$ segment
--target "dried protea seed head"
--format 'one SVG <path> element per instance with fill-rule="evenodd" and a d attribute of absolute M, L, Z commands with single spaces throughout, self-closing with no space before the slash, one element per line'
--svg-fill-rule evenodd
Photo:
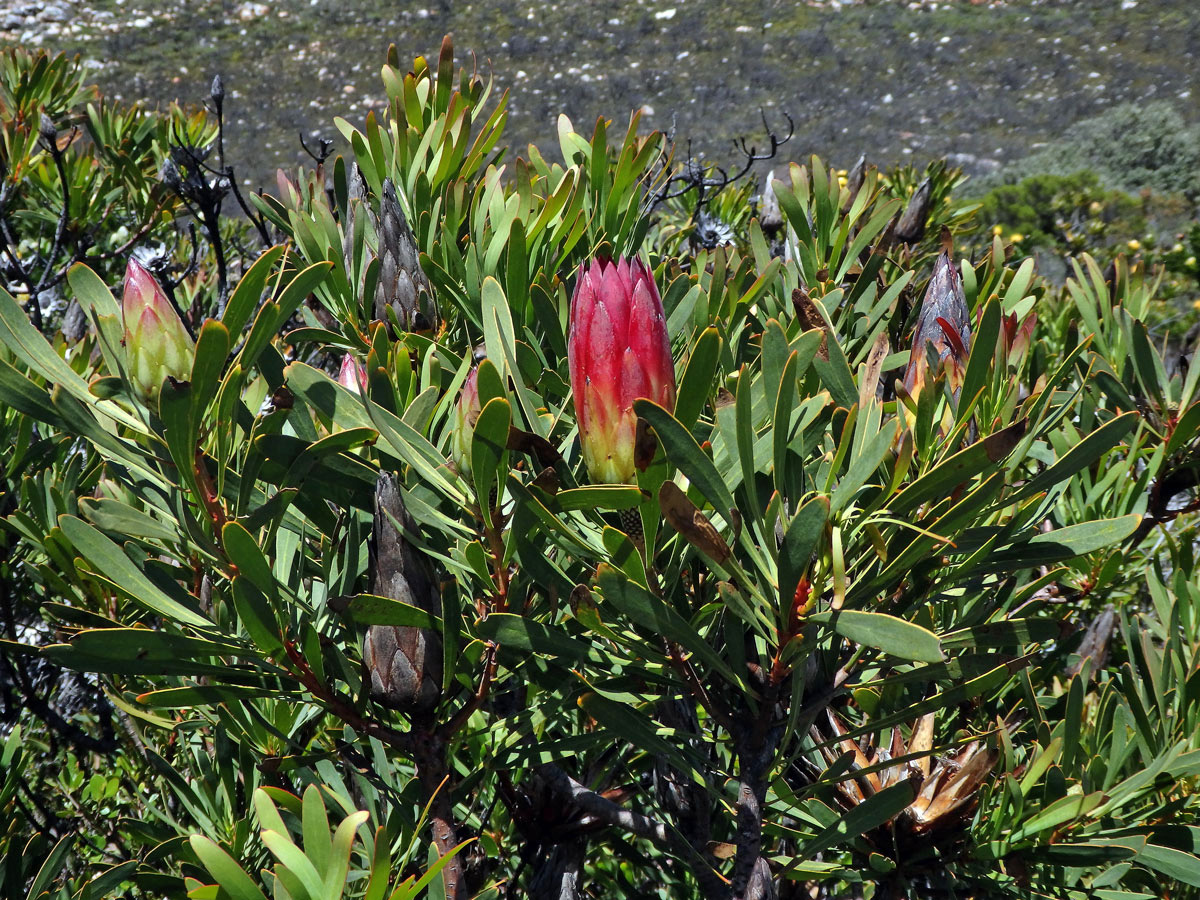
<path fill-rule="evenodd" d="M 57 128 L 54 122 L 44 111 L 39 118 L 39 127 L 38 131 L 40 139 L 49 147 L 54 147 L 57 137 Z"/>
<path fill-rule="evenodd" d="M 405 216 L 393 182 L 389 177 L 383 181 L 378 223 L 378 234 L 380 267 L 375 298 L 375 318 L 388 322 L 387 311 L 391 309 L 401 329 L 408 331 L 423 331 L 435 328 L 438 320 L 438 311 L 431 286 L 419 263 L 419 253 L 415 237 Z"/>
<path fill-rule="evenodd" d="M 372 694 L 380 703 L 404 712 L 428 711 L 437 705 L 441 693 L 442 663 L 441 640 L 435 631 L 416 627 L 375 625 L 368 629 L 364 649 L 364 661 L 370 674 Z M 416 531 L 416 525 L 408 514 L 398 487 L 390 475 L 384 472 L 377 483 L 371 551 L 371 589 L 373 593 L 417 607 L 435 616 L 442 615 L 441 601 L 431 564 L 426 556 L 408 540 L 403 531 Z"/>

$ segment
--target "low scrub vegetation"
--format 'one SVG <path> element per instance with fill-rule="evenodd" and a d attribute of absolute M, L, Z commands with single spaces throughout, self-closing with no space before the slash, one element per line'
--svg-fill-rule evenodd
<path fill-rule="evenodd" d="M 0 892 L 11 897 L 372 898 L 1144 898 L 1200 896 L 1200 589 L 1194 576 L 1200 494 L 1200 369 L 1158 295 L 1162 274 L 1139 255 L 1072 243 L 1062 281 L 1044 279 L 1011 230 L 982 221 L 952 168 L 832 171 L 818 158 L 761 175 L 788 135 L 772 131 L 728 171 L 677 158 L 664 135 L 602 120 L 586 131 L 560 117 L 555 150 L 510 152 L 503 142 L 507 98 L 455 63 L 448 39 L 439 59 L 385 64 L 386 115 L 337 124 L 348 150 L 314 147 L 312 165 L 280 175 L 271 191 L 244 195 L 224 154 L 224 90 L 216 81 L 206 112 L 153 112 L 104 104 L 67 59 L 7 50 L 0 68 L 0 272 L 0 714 Z M 1136 214 L 1107 184 L 1067 173 L 992 195 L 983 208 L 1051 245 L 1094 203 Z M 1194 234 L 1166 259 L 1194 273 Z"/>

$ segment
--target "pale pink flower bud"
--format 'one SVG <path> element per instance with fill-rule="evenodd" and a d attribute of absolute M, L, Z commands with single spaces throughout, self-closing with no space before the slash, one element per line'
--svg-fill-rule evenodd
<path fill-rule="evenodd" d="M 194 344 L 183 323 L 158 283 L 135 259 L 128 262 L 124 285 L 122 307 L 124 326 L 124 340 L 129 378 L 141 398 L 148 404 L 154 404 L 164 380 L 169 376 L 181 381 L 189 379 L 194 355 Z"/>

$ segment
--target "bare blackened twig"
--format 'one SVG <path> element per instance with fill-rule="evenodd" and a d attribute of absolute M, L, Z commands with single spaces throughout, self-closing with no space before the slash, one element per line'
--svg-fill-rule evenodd
<path fill-rule="evenodd" d="M 70 216 L 70 185 L 66 175 L 62 152 L 57 144 L 57 128 L 51 119 L 43 112 L 39 125 L 39 137 L 42 145 L 51 156 L 60 181 L 61 207 L 50 252 L 46 259 L 42 275 L 36 286 L 31 286 L 30 311 L 34 326 L 41 332 L 44 325 L 40 304 L 40 294 L 44 289 L 60 250 Z M 73 140 L 77 130 L 73 128 L 68 143 Z"/>
<path fill-rule="evenodd" d="M 676 847 L 675 839 L 667 825 L 652 818 L 625 808 L 574 780 L 556 764 L 548 763 L 538 768 L 538 776 L 546 785 L 562 798 L 567 799 L 582 811 L 609 825 L 619 828 L 636 836 L 644 837 L 666 847 Z"/>
<path fill-rule="evenodd" d="M 302 132 L 297 132 L 300 145 L 307 155 L 319 166 L 323 165 L 333 152 L 333 142 L 324 138 L 318 138 L 319 149 L 315 152 L 310 148 L 306 142 Z"/>
<path fill-rule="evenodd" d="M 243 213 L 255 228 L 264 246 L 268 247 L 271 243 L 270 235 L 263 217 L 252 210 L 241 194 L 232 166 L 227 165 L 224 146 L 224 110 L 225 88 L 221 74 L 216 74 L 210 87 L 210 94 L 217 120 L 218 132 L 218 160 L 221 168 L 213 173 L 228 180 L 229 186 L 237 203 Z"/>
<path fill-rule="evenodd" d="M 574 780 L 556 764 L 548 763 L 538 768 L 538 778 L 557 795 L 600 822 L 650 840 L 662 847 L 690 859 L 694 866 L 692 873 L 700 883 L 707 897 L 718 897 L 726 892 L 720 878 L 698 851 L 664 824 L 657 820 L 625 808 Z"/>
<path fill-rule="evenodd" d="M 704 167 L 692 154 L 690 141 L 686 161 L 681 172 L 668 178 L 651 198 L 650 209 L 668 200 L 680 197 L 692 190 L 697 191 L 697 200 L 693 215 L 693 220 L 712 197 L 729 185 L 748 175 L 755 163 L 774 158 L 780 148 L 794 136 L 794 120 L 784 112 L 789 126 L 786 136 L 781 136 L 771 129 L 763 111 L 763 122 L 769 142 L 769 149 L 761 154 L 754 145 L 748 145 L 744 137 L 733 142 L 745 157 L 745 162 L 732 175 L 721 166 Z"/>

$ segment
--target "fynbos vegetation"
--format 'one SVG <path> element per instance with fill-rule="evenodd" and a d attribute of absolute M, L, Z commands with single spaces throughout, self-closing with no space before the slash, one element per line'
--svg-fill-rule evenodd
<path fill-rule="evenodd" d="M 208 113 L 150 113 L 103 104 L 66 59 L 11 51 L 0 70 L 4 170 L 0 196 L 0 629 L 0 883 L 5 896 L 37 898 L 633 898 L 1153 898 L 1200 896 L 1200 590 L 1194 576 L 1200 505 L 1200 367 L 1158 311 L 1157 277 L 1119 252 L 1099 263 L 1080 246 L 1059 285 L 954 196 L 962 175 L 947 166 L 838 174 L 818 158 L 771 173 L 750 146 L 726 173 L 675 157 L 666 136 L 599 120 L 589 135 L 560 117 L 556 153 L 504 146 L 507 96 L 455 64 L 448 39 L 438 60 L 384 66 L 387 113 L 336 123 L 349 150 L 313 147 L 313 165 L 279 175 L 273 192 L 242 196 L 224 155 L 224 89 L 214 83 Z"/>

